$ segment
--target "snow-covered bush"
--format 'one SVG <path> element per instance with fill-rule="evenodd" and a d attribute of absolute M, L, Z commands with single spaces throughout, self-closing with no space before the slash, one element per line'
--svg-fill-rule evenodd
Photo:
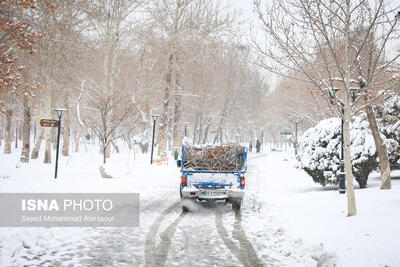
<path fill-rule="evenodd" d="M 314 181 L 324 186 L 328 184 L 334 185 L 338 184 L 338 173 L 340 169 L 341 137 L 341 118 L 331 118 L 322 121 L 314 127 L 307 130 L 299 140 L 299 147 L 297 156 L 300 166 L 312 177 Z M 368 174 L 378 166 L 374 141 L 367 121 L 357 116 L 351 123 L 350 138 L 351 136 L 351 147 L 350 147 L 353 169 L 353 174 L 361 188 L 367 187 Z"/>
<path fill-rule="evenodd" d="M 391 169 L 400 169 L 400 96 L 396 95 L 392 97 L 381 106 L 376 109 L 376 115 L 381 133 L 386 137 L 386 142 L 388 150 L 390 164 Z"/>

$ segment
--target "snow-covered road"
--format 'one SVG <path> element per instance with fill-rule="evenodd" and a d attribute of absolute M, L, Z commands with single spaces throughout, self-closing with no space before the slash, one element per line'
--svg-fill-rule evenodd
<path fill-rule="evenodd" d="M 376 212 L 371 213 L 369 207 L 378 207 L 387 202 L 391 210 L 396 205 L 399 180 L 394 180 L 392 191 L 381 192 L 377 186 L 379 180 L 371 178 L 369 189 L 356 190 L 360 213 L 356 218 L 345 218 L 345 196 L 329 188 L 324 190 L 302 171 L 295 168 L 292 155 L 282 152 L 271 152 L 264 154 L 251 153 L 249 157 L 248 172 L 246 176 L 246 195 L 240 212 L 233 211 L 230 204 L 220 203 L 197 204 L 194 210 L 188 213 L 182 213 L 179 196 L 179 170 L 171 161 L 169 166 L 149 166 L 146 155 L 142 158 L 122 153 L 110 159 L 108 170 L 116 177 L 112 179 L 99 178 L 98 163 L 101 159 L 98 154 L 77 154 L 67 158 L 62 158 L 60 164 L 60 179 L 55 180 L 51 178 L 53 167 L 34 160 L 30 165 L 14 165 L 18 158 L 0 158 L 0 165 L 9 167 L 1 170 L 0 188 L 0 192 L 140 192 L 140 227 L 130 228 L 0 228 L 0 266 L 334 266 L 385 266 L 395 266 L 399 259 L 392 251 L 399 232 L 393 231 L 390 237 L 379 227 L 384 222 L 388 230 L 398 227 L 398 217 L 388 220 L 389 209 L 380 210 L 382 218 L 373 216 Z M 370 242 L 381 243 L 381 257 L 374 256 L 376 248 L 369 246 Z"/>
<path fill-rule="evenodd" d="M 87 237 L 80 242 L 80 258 L 75 258 L 74 264 L 78 265 L 115 266 L 249 266 L 282 266 L 286 265 L 315 266 L 316 262 L 310 255 L 296 254 L 301 246 L 301 242 L 291 244 L 280 228 L 276 229 L 271 220 L 264 220 L 267 212 L 262 213 L 261 209 L 268 207 L 268 203 L 260 203 L 257 199 L 257 195 L 263 192 L 255 190 L 260 184 L 262 170 L 260 162 L 268 160 L 268 155 L 255 154 L 250 156 L 247 192 L 242 211 L 232 211 L 230 204 L 220 203 L 197 204 L 193 211 L 186 213 L 182 212 L 179 198 L 178 183 L 156 194 L 143 194 L 140 227 L 136 228 L 93 228 Z M 297 249 L 291 250 L 292 245 Z"/>
<path fill-rule="evenodd" d="M 246 196 L 240 212 L 233 211 L 230 205 L 225 203 L 197 204 L 194 210 L 188 213 L 182 213 L 179 197 L 179 170 L 173 166 L 153 166 L 149 168 L 144 163 L 138 163 L 130 157 L 115 160 L 114 172 L 123 178 L 105 181 L 87 169 L 95 159 L 87 155 L 77 155 L 62 160 L 61 165 L 62 174 L 60 180 L 53 181 L 38 174 L 47 172 L 38 161 L 31 166 L 18 166 L 17 171 L 10 168 L 8 178 L 2 181 L 2 192 L 41 192 L 46 184 L 49 192 L 84 192 L 91 188 L 91 191 L 124 192 L 140 192 L 141 204 L 140 227 L 133 228 L 12 228 L 0 230 L 4 238 L 2 243 L 1 266 L 186 266 L 315 266 L 316 261 L 299 240 L 291 240 L 275 222 L 272 213 L 272 205 L 265 201 L 268 189 L 264 175 L 268 166 L 269 154 L 254 154 L 249 155 L 249 169 L 247 177 Z"/>

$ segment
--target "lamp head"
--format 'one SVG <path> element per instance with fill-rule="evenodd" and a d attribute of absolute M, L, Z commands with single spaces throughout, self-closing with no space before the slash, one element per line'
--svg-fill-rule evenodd
<path fill-rule="evenodd" d="M 353 102 L 354 102 L 357 96 L 358 89 L 356 88 L 350 88 L 350 95 Z"/>
<path fill-rule="evenodd" d="M 59 119 L 61 119 L 63 112 L 66 112 L 66 109 L 58 108 L 54 109 L 54 112 L 55 110 L 57 114 Z"/>
<path fill-rule="evenodd" d="M 158 117 L 158 115 L 152 115 L 153 121 L 156 121 Z"/>

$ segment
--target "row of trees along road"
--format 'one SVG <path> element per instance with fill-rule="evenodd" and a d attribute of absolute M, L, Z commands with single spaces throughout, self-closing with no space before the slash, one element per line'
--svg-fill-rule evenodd
<path fill-rule="evenodd" d="M 23 143 L 20 161 L 27 162 L 31 159 L 38 159 L 44 143 L 44 163 L 51 163 L 51 156 L 56 144 L 56 132 L 47 127 L 39 127 L 40 118 L 56 119 L 54 109 L 59 107 L 67 109 L 62 122 L 62 155 L 68 156 L 71 151 L 79 151 L 85 136 L 95 139 L 105 162 L 110 155 L 111 149 L 118 152 L 118 144 L 125 143 L 131 148 L 136 143 L 144 146 L 151 136 L 152 115 L 159 115 L 157 131 L 158 154 L 164 154 L 173 147 L 180 146 L 183 130 L 183 122 L 188 122 L 190 134 L 195 143 L 242 141 L 254 131 L 254 127 L 261 124 L 259 116 L 268 87 L 263 78 L 248 61 L 250 50 L 240 41 L 243 33 L 234 12 L 216 0 L 95 0 L 64 0 L 51 4 L 45 0 L 14 1 L 7 0 L 0 3 L 1 57 L 0 103 L 2 114 L 1 118 L 0 143 L 4 139 L 4 154 L 11 154 L 13 135 L 23 126 Z"/>
<path fill-rule="evenodd" d="M 254 12 L 257 16 L 261 34 L 257 36 L 250 47 L 241 39 L 245 34 L 235 13 L 217 0 L 62 0 L 55 3 L 45 0 L 8 0 L 0 2 L 0 103 L 1 119 L 0 142 L 4 139 L 4 154 L 11 154 L 14 129 L 22 129 L 21 162 L 38 159 L 43 141 L 45 145 L 44 163 L 51 163 L 51 151 L 56 145 L 55 131 L 39 126 L 40 118 L 57 119 L 53 108 L 60 107 L 68 109 L 63 118 L 63 133 L 62 154 L 67 157 L 72 150 L 79 151 L 84 135 L 97 140 L 104 164 L 112 150 L 119 152 L 118 144 L 126 143 L 131 149 L 136 142 L 144 149 L 151 136 L 152 115 L 159 115 L 157 131 L 158 154 L 164 154 L 172 148 L 181 146 L 184 121 L 188 123 L 190 136 L 196 144 L 227 142 L 248 142 L 258 138 L 269 138 L 275 142 L 286 126 L 288 117 L 301 115 L 305 119 L 303 124 L 311 126 L 326 117 L 341 116 L 344 120 L 344 152 L 349 216 L 356 215 L 356 210 L 349 147 L 349 125 L 353 113 L 365 112 L 372 130 L 380 164 L 382 189 L 390 189 L 390 171 L 386 147 L 381 140 L 373 109 L 389 91 L 400 91 L 398 78 L 400 53 L 393 44 L 399 37 L 399 7 L 394 1 L 306 0 L 271 1 L 253 0 Z M 267 84 L 258 70 L 271 72 L 282 76 L 275 91 L 269 93 Z M 351 90 L 358 88 L 357 98 L 352 103 Z M 260 42 L 260 36 L 266 37 L 266 42 Z"/>
<path fill-rule="evenodd" d="M 348 202 L 348 216 L 356 215 L 356 209 L 350 153 L 350 142 L 349 127 L 352 115 L 360 111 L 365 111 L 372 130 L 380 163 L 382 189 L 391 189 L 390 170 L 386 147 L 380 137 L 373 110 L 374 106 L 387 91 L 398 89 L 400 80 L 397 76 L 392 75 L 392 71 L 398 67 L 400 51 L 393 49 L 388 52 L 391 42 L 399 37 L 399 6 L 393 1 L 382 0 L 374 1 L 359 1 L 343 0 L 335 1 L 325 0 L 307 1 L 303 0 L 271 1 L 254 0 L 254 7 L 259 19 L 264 35 L 267 39 L 266 46 L 260 45 L 260 42 L 254 41 L 254 47 L 259 56 L 258 65 L 276 74 L 305 83 L 304 90 L 318 90 L 334 108 L 337 114 L 344 119 L 344 152 L 347 194 Z M 356 100 L 352 103 L 351 90 L 358 88 L 358 94 Z"/>

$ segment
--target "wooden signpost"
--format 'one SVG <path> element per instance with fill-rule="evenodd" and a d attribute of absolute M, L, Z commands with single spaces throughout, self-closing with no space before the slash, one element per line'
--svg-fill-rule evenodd
<path fill-rule="evenodd" d="M 44 127 L 58 127 L 58 122 L 57 120 L 47 119 L 41 119 L 40 121 L 40 125 Z"/>

